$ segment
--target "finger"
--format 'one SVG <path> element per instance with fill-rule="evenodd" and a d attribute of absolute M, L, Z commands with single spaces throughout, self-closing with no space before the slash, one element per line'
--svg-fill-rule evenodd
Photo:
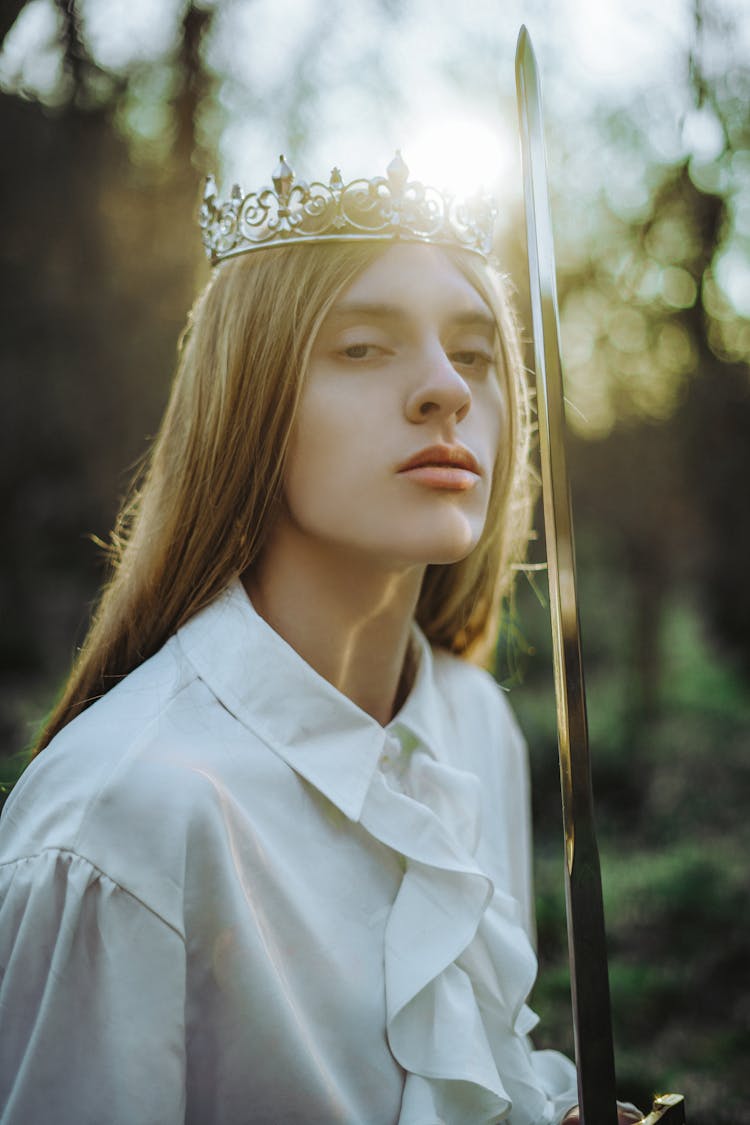
<path fill-rule="evenodd" d="M 643 1120 L 644 1116 L 641 1111 L 631 1104 L 626 1104 L 618 1103 L 618 1125 L 632 1125 Z M 566 1114 L 560 1125 L 580 1125 L 580 1112 L 578 1107 L 574 1107 Z"/>

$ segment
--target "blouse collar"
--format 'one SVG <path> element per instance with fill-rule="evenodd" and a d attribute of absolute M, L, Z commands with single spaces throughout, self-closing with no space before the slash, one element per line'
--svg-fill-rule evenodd
<path fill-rule="evenodd" d="M 441 734 L 439 695 L 434 679 L 434 668 L 431 647 L 419 627 L 413 623 L 411 638 L 417 660 L 415 682 L 399 713 L 384 727 L 319 674 L 256 612 L 240 580 L 236 578 L 214 602 L 190 619 L 177 633 L 181 648 L 196 671 L 222 705 L 341 810 L 350 820 L 358 820 L 375 770 L 384 751 L 403 739 L 404 731 L 433 757 L 440 756 Z"/>

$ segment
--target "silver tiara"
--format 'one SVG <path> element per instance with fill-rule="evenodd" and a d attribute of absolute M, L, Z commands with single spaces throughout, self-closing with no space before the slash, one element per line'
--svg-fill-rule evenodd
<path fill-rule="evenodd" d="M 409 170 L 398 151 L 383 176 L 344 183 L 338 167 L 332 170 L 328 183 L 295 181 L 294 173 L 282 155 L 272 177 L 272 186 L 245 195 L 238 184 L 233 185 L 228 202 L 218 201 L 215 177 L 207 177 L 199 217 L 204 247 L 212 265 L 231 257 L 272 246 L 332 241 L 404 240 L 459 247 L 487 258 L 492 251 L 494 222 L 497 211 L 493 202 L 485 195 L 459 202 L 452 195 L 409 179 Z"/>

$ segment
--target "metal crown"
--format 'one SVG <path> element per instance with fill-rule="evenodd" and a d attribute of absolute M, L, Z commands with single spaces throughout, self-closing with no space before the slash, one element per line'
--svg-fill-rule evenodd
<path fill-rule="evenodd" d="M 409 179 L 409 170 L 398 151 L 382 177 L 355 180 L 345 185 L 338 167 L 333 169 L 328 183 L 295 181 L 294 174 L 282 155 L 272 177 L 273 185 L 245 195 L 236 183 L 227 202 L 218 201 L 216 182 L 212 175 L 206 180 L 199 218 L 204 246 L 212 264 L 255 250 L 283 245 L 331 241 L 406 240 L 459 247 L 488 258 L 492 249 L 492 236 L 497 207 L 486 195 L 459 202 L 451 195 Z"/>

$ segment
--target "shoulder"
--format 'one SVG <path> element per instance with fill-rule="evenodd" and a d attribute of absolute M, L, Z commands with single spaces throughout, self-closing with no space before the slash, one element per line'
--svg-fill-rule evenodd
<path fill-rule="evenodd" d="M 491 740 L 494 746 L 502 746 L 506 755 L 525 758 L 526 752 L 525 741 L 514 713 L 507 693 L 487 670 L 444 650 L 433 650 L 434 678 L 438 693 L 447 706 L 456 725 L 461 733 L 483 741 Z"/>
<path fill-rule="evenodd" d="M 443 714 L 442 725 L 445 731 L 442 743 L 448 761 L 454 766 L 474 773 L 480 779 L 484 802 L 494 802 L 496 812 L 501 809 L 506 824 L 515 823 L 516 816 L 526 816 L 529 802 L 529 766 L 526 742 L 508 699 L 508 694 L 486 670 L 452 654 L 441 651 L 433 653 L 434 680 Z"/>
<path fill-rule="evenodd" d="M 220 799 L 215 778 L 221 771 L 215 760 L 233 752 L 235 741 L 252 737 L 219 703 L 184 658 L 176 638 L 65 727 L 27 769 L 6 804 L 0 823 L 0 865 L 24 859 L 37 860 L 48 852 L 62 852 L 83 859 L 175 926 L 180 925 L 181 897 L 189 840 L 220 820 Z"/>
<path fill-rule="evenodd" d="M 442 746 L 450 765 L 474 774 L 479 780 L 480 834 L 476 858 L 498 887 L 519 903 L 519 919 L 529 934 L 533 933 L 531 879 L 529 768 L 526 744 L 505 691 L 486 670 L 446 652 L 433 650 L 433 676 L 445 731 Z"/>

